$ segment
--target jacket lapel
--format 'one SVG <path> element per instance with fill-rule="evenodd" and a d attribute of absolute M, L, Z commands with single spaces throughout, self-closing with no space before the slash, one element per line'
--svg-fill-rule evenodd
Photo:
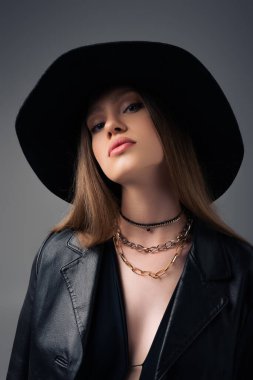
<path fill-rule="evenodd" d="M 91 249 L 82 249 L 74 233 L 67 244 L 70 249 L 78 254 L 78 258 L 70 262 L 61 268 L 61 272 L 67 286 L 71 299 L 79 331 L 84 343 L 86 339 L 86 333 L 89 324 L 94 302 L 93 303 L 96 287 L 104 245 L 100 245 L 96 246 Z"/>
<path fill-rule="evenodd" d="M 226 294 L 226 281 L 231 277 L 230 266 L 226 259 L 226 255 L 216 232 L 210 229 L 202 223 L 196 220 L 193 233 L 193 244 L 178 285 L 178 289 L 176 295 L 157 364 L 156 377 L 157 380 L 163 379 L 165 374 L 188 347 L 192 345 L 194 341 L 202 332 L 214 318 L 216 318 L 229 301 Z"/>

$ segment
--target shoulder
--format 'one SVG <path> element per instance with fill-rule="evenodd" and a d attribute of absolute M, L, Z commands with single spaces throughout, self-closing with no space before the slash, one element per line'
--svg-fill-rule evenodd
<path fill-rule="evenodd" d="M 237 256 L 250 262 L 253 260 L 253 246 L 249 243 L 245 241 L 245 242 L 233 237 L 225 235 L 220 233 L 220 239 L 224 247 L 224 249 L 228 249 L 230 253 L 237 257 Z"/>
<path fill-rule="evenodd" d="M 211 267 L 216 268 L 220 275 L 226 270 L 227 275 L 237 276 L 248 276 L 253 278 L 253 248 L 251 244 L 240 240 L 234 237 L 226 235 L 226 234 L 216 230 L 205 222 L 199 220 L 195 220 L 194 235 L 194 242 L 196 255 L 202 266 L 209 269 Z"/>
<path fill-rule="evenodd" d="M 232 273 L 234 278 L 240 279 L 242 283 L 247 284 L 247 286 L 250 291 L 252 297 L 253 297 L 253 253 L 253 248 L 251 244 L 242 241 L 233 237 L 227 236 L 220 234 L 220 240 L 223 250 L 230 265 Z M 251 302 L 253 305 L 253 298 L 252 299 Z"/>
<path fill-rule="evenodd" d="M 35 258 L 36 274 L 38 274 L 42 267 L 45 269 L 48 267 L 60 268 L 72 261 L 84 255 L 89 250 L 84 247 L 81 247 L 78 243 L 76 236 L 75 231 L 71 229 L 65 229 L 59 232 L 50 232 L 46 237 L 42 243 L 39 249 Z"/>
<path fill-rule="evenodd" d="M 238 266 L 238 268 L 244 268 L 249 270 L 253 273 L 253 246 L 249 243 L 245 241 L 240 240 L 234 237 L 226 235 L 220 232 L 216 232 L 217 236 L 217 239 L 223 250 L 226 255 L 233 264 Z"/>
<path fill-rule="evenodd" d="M 195 230 L 198 240 L 203 244 L 210 246 L 222 248 L 228 255 L 240 259 L 240 258 L 251 261 L 253 260 L 253 246 L 248 242 L 237 239 L 236 237 L 230 236 L 215 229 L 211 226 L 205 222 L 195 218 Z"/>

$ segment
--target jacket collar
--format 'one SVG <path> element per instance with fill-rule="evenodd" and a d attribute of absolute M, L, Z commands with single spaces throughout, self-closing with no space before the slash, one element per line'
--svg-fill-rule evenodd
<path fill-rule="evenodd" d="M 226 253 L 221 234 L 213 229 L 204 222 L 199 220 L 199 219 L 195 217 L 193 227 L 193 248 L 191 253 L 194 258 L 204 280 L 209 281 L 216 280 L 229 279 L 231 276 L 231 269 Z M 88 249 L 81 246 L 75 233 L 73 233 L 67 242 L 67 247 L 78 254 L 81 257 L 102 252 L 104 247 L 103 244 Z"/>
<path fill-rule="evenodd" d="M 224 245 L 223 235 L 213 229 L 205 223 L 196 218 L 195 218 L 194 222 L 193 231 L 193 244 L 192 255 L 196 262 L 196 264 L 200 271 L 205 281 L 212 281 L 225 280 L 231 278 L 231 268 L 229 263 Z"/>
<path fill-rule="evenodd" d="M 231 279 L 231 270 L 225 249 L 223 245 L 221 235 L 203 222 L 195 218 L 193 230 L 193 242 L 191 250 L 188 255 L 183 272 L 179 281 L 176 295 L 157 364 L 155 379 L 159 380 L 164 378 L 165 374 L 186 349 L 191 346 L 195 340 L 214 318 L 218 316 L 228 302 L 228 298 L 226 290 L 226 280 Z M 93 309 L 94 298 L 104 244 L 98 245 L 89 249 L 81 248 L 74 233 L 67 242 L 68 248 L 75 252 L 79 256 L 61 269 L 69 291 L 76 317 L 77 323 L 81 336 L 85 339 Z"/>

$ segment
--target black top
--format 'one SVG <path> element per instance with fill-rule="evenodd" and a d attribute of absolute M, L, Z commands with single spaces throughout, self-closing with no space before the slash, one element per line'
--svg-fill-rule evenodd
<path fill-rule="evenodd" d="M 129 360 L 127 327 L 125 315 L 123 296 L 116 257 L 116 253 L 112 239 L 106 242 L 99 279 L 93 316 L 90 329 L 83 362 L 78 374 L 78 380 L 100 380 L 104 378 L 112 380 L 124 380 L 129 370 L 130 363 Z M 168 304 L 153 341 L 145 360 L 142 364 L 141 380 L 146 380 L 153 379 L 158 355 L 162 342 L 162 338 L 164 334 L 168 321 L 178 285 L 177 286 Z"/>

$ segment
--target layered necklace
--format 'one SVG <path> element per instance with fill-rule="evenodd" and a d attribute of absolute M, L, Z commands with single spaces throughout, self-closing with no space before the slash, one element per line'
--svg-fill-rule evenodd
<path fill-rule="evenodd" d="M 174 264 L 177 259 L 181 254 L 186 243 L 190 241 L 190 233 L 193 221 L 192 217 L 189 215 L 187 215 L 187 220 L 181 232 L 177 235 L 175 239 L 169 240 L 164 243 L 149 247 L 145 247 L 138 243 L 129 241 L 121 232 L 119 227 L 117 227 L 116 232 L 113 237 L 115 248 L 124 263 L 136 274 L 143 276 L 148 276 L 155 279 L 159 279 L 166 274 L 170 267 Z M 146 254 L 154 254 L 174 248 L 176 248 L 176 252 L 172 259 L 166 264 L 166 266 L 155 272 L 147 270 L 143 270 L 135 266 L 127 259 L 123 250 L 123 245 L 135 250 L 139 253 Z M 121 213 L 120 214 L 127 222 L 140 228 L 145 228 L 148 232 L 152 229 L 175 223 L 179 221 L 184 210 L 182 210 L 178 215 L 171 219 L 169 219 L 159 223 L 151 223 L 147 224 L 141 223 L 137 223 L 127 218 Z"/>
<path fill-rule="evenodd" d="M 143 224 L 145 223 L 138 223 L 134 221 L 130 220 L 130 219 L 123 215 L 121 211 L 120 212 L 121 217 L 125 220 L 130 224 L 134 225 L 138 227 L 146 229 L 148 231 L 150 231 L 155 228 L 159 227 L 163 227 L 176 222 L 180 220 L 183 212 L 183 210 L 182 209 L 179 213 L 179 214 L 172 218 L 161 222 L 155 223 Z"/>

